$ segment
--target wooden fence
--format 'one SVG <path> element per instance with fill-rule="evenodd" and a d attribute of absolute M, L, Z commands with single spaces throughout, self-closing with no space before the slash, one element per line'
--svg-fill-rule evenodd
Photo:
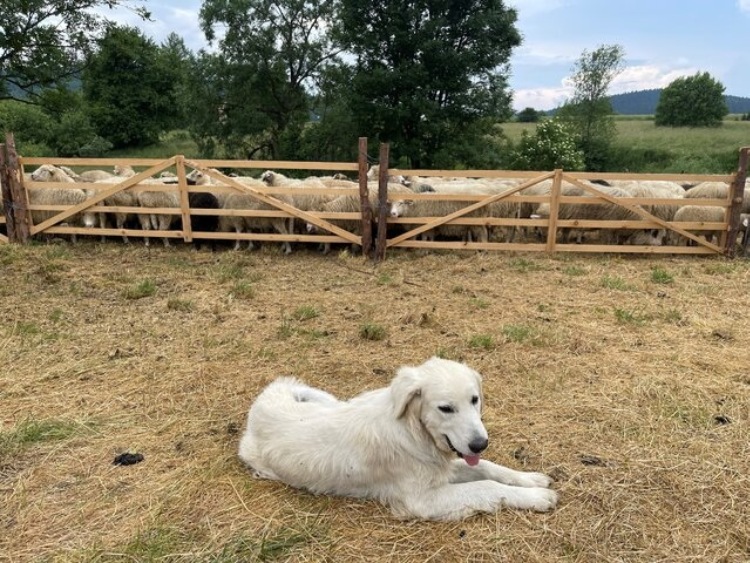
<path fill-rule="evenodd" d="M 0 172 L 4 206 L 3 221 L 7 234 L 0 236 L 0 242 L 23 242 L 40 233 L 112 237 L 122 236 L 174 238 L 189 242 L 197 239 L 349 244 L 361 246 L 364 253 L 382 259 L 387 248 L 461 249 L 552 252 L 598 252 L 735 255 L 745 186 L 748 148 L 741 149 L 736 173 L 723 175 L 576 173 L 559 170 L 544 172 L 481 170 L 388 170 L 388 145 L 381 145 L 379 185 L 379 216 L 373 218 L 367 182 L 367 139 L 360 139 L 358 162 L 320 162 L 187 159 L 180 155 L 165 159 L 140 159 L 24 158 L 15 155 L 12 136 L 8 136 L 0 151 Z M 304 194 L 349 195 L 359 198 L 361 213 L 340 213 L 300 210 L 277 197 L 299 193 L 299 189 L 287 187 L 254 188 L 215 169 L 237 170 L 300 170 L 350 173 L 359 176 L 358 188 L 305 189 Z M 135 228 L 87 228 L 65 225 L 66 220 L 82 212 L 139 214 L 145 211 L 139 207 L 116 207 L 103 204 L 103 200 L 123 190 L 134 191 L 172 191 L 179 195 L 180 207 L 149 208 L 147 213 L 155 215 L 179 215 L 180 228 L 165 230 L 143 230 Z M 692 184 L 705 181 L 726 182 L 730 187 L 727 198 L 718 199 L 616 198 L 584 181 L 595 180 L 665 180 Z M 387 177 L 395 174 L 434 177 L 514 179 L 516 186 L 495 195 L 418 193 L 387 193 Z M 558 241 L 558 229 L 600 230 L 613 229 L 663 229 L 694 245 L 637 246 L 604 244 L 571 244 Z M 288 218 L 313 226 L 326 234 L 307 234 L 304 228 L 289 234 L 261 232 L 238 233 L 193 230 L 193 218 L 201 215 Z M 146 169 L 115 184 L 35 182 L 24 174 L 25 168 L 43 164 L 98 168 L 125 165 Z M 481 242 L 419 240 L 420 235 L 444 225 L 480 226 L 494 230 L 543 232 L 543 240 L 529 236 L 525 241 L 509 240 Z M 677 223 L 663 220 L 640 207 L 655 204 L 716 206 L 724 208 L 724 221 L 717 223 Z M 388 217 L 386 200 L 396 201 L 400 199 L 452 200 L 466 203 L 454 213 L 436 217 Z M 559 218 L 560 206 L 571 204 L 593 205 L 604 202 L 623 207 L 641 220 L 622 221 L 564 220 Z M 199 192 L 247 194 L 268 206 L 265 210 L 199 209 L 189 207 L 189 194 Z M 85 188 L 93 194 L 85 201 L 73 206 L 29 205 L 27 190 L 50 188 Z M 549 218 L 516 216 L 494 217 L 481 211 L 496 202 L 521 203 L 549 203 Z M 187 169 L 200 170 L 215 182 L 207 185 L 189 185 Z M 528 196 L 523 190 L 542 182 L 552 182 L 549 194 Z M 174 184 L 143 183 L 166 170 L 175 173 Z M 34 225 L 31 211 L 54 211 L 53 216 Z M 704 231 L 721 231 L 721 239 L 715 244 L 696 234 Z M 586 195 L 566 196 L 561 187 L 566 184 L 579 188 Z"/>

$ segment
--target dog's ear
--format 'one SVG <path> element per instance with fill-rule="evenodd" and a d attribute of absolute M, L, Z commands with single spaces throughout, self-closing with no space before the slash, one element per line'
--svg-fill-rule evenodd
<path fill-rule="evenodd" d="M 396 418 L 400 418 L 404 416 L 413 400 L 421 396 L 421 375 L 419 369 L 414 367 L 402 367 L 398 371 L 390 386 L 393 405 L 393 411 Z"/>

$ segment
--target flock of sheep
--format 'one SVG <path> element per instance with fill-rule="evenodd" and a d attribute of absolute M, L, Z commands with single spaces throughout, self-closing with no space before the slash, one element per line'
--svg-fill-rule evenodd
<path fill-rule="evenodd" d="M 478 196 L 491 196 L 501 194 L 519 186 L 521 180 L 391 176 L 388 180 L 388 216 L 397 220 L 389 228 L 405 230 L 420 222 L 409 224 L 408 218 L 442 217 L 460 210 L 473 202 L 455 198 L 467 195 L 476 202 Z M 112 226 L 120 230 L 137 226 L 142 230 L 168 231 L 180 218 L 180 214 L 148 213 L 149 208 L 180 208 L 180 195 L 173 185 L 177 180 L 173 173 L 164 172 L 161 177 L 142 180 L 138 191 L 122 190 L 104 199 L 103 205 L 119 208 L 112 212 L 84 212 L 69 219 L 68 225 L 105 228 Z M 313 213 L 360 213 L 360 198 L 351 191 L 336 196 L 335 189 L 358 190 L 358 183 L 343 176 L 313 176 L 295 180 L 275 171 L 266 171 L 259 178 L 236 176 L 231 179 L 259 192 L 271 187 L 295 189 L 285 194 L 273 194 L 275 198 L 302 211 Z M 41 206 L 73 206 L 81 203 L 104 188 L 103 184 L 116 184 L 136 174 L 130 166 L 115 166 L 112 171 L 94 170 L 78 173 L 66 167 L 44 164 L 25 177 L 36 182 L 75 183 L 75 187 L 32 188 L 27 190 L 30 204 Z M 306 234 L 319 232 L 318 226 L 288 217 L 201 213 L 191 216 L 192 231 L 200 238 L 199 232 Z M 689 187 L 666 181 L 620 181 L 583 183 L 616 198 L 638 197 L 671 200 L 698 198 L 727 199 L 728 185 L 722 182 L 705 182 Z M 249 194 L 227 188 L 209 174 L 194 169 L 187 177 L 189 184 L 203 186 L 201 191 L 191 190 L 188 194 L 190 209 L 274 211 L 275 207 Z M 421 234 L 423 240 L 447 239 L 471 242 L 512 241 L 521 233 L 528 238 L 547 236 L 511 226 L 502 226 L 479 220 L 469 224 L 443 224 Z M 661 228 L 645 229 L 576 229 L 576 241 L 596 238 L 600 244 L 672 245 L 689 243 L 687 238 Z M 642 216 L 624 207 L 597 198 L 596 203 L 561 203 L 559 209 L 558 220 L 641 221 Z M 662 220 L 680 222 L 725 222 L 725 207 L 690 205 L 675 201 L 639 207 Z M 550 213 L 550 203 L 517 202 L 517 198 L 504 198 L 465 214 L 465 218 L 548 218 Z M 521 190 L 520 196 L 549 196 L 553 184 L 550 179 Z M 368 186 L 375 217 L 378 211 L 377 165 L 368 171 Z M 360 235 L 361 221 L 353 219 L 329 219 L 332 224 Z M 594 197 L 579 185 L 563 183 L 562 194 L 567 196 Z M 57 210 L 32 210 L 32 222 L 37 225 L 55 215 Z M 717 244 L 721 232 L 693 231 L 697 235 Z M 449 194 L 453 199 L 411 198 L 416 193 L 431 193 L 435 198 Z M 750 213 L 750 190 L 746 190 L 742 213 Z M 560 242 L 567 242 L 573 229 L 560 229 Z M 283 241 L 283 252 L 292 252 L 291 242 Z M 143 186 L 154 184 L 154 190 L 143 190 Z M 234 249 L 240 249 L 241 241 L 238 237 Z M 144 237 L 147 246 L 150 237 Z"/>

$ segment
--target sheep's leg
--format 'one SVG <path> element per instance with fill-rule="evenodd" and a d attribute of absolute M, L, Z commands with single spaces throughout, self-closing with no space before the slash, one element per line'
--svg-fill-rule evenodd
<path fill-rule="evenodd" d="M 115 215 L 116 221 L 116 225 L 118 229 L 124 229 L 125 224 L 127 220 L 127 214 L 119 213 Z M 122 237 L 124 243 L 129 245 L 129 240 L 127 235 L 123 234 Z"/>

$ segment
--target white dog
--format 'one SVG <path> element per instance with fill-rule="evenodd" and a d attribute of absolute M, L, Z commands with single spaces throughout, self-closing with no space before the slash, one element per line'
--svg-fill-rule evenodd
<path fill-rule="evenodd" d="M 245 432 L 239 445 L 239 457 L 253 469 L 255 476 L 279 481 L 317 493 L 377 499 L 390 507 L 397 517 L 437 520 L 457 520 L 479 512 L 495 512 L 503 506 L 547 512 L 557 505 L 557 493 L 548 488 L 552 479 L 540 473 L 519 472 L 479 458 L 488 445 L 488 434 L 481 421 L 481 375 L 463 364 L 434 357 L 419 367 L 401 367 L 389 387 L 365 393 L 344 402 L 325 392 L 305 385 L 294 378 L 279 378 L 266 387 L 250 408 Z"/>

